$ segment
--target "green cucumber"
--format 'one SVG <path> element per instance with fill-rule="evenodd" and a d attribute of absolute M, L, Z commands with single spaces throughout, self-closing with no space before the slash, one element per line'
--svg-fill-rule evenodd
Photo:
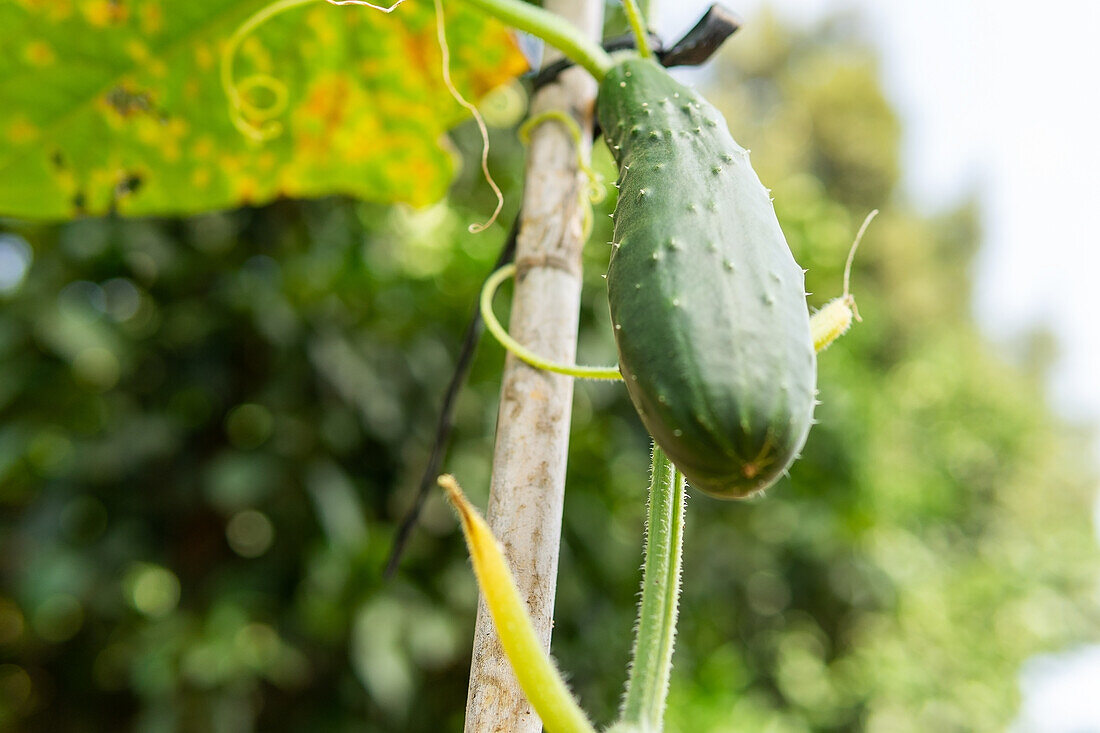
<path fill-rule="evenodd" d="M 612 254 L 607 277 L 609 303 L 622 372 L 634 406 L 654 439 L 695 488 L 720 498 L 742 498 L 770 486 L 786 471 L 806 441 L 815 402 L 816 365 L 804 288 L 804 273 L 793 258 L 777 220 L 769 194 L 750 165 L 748 153 L 732 139 L 722 115 L 699 94 L 672 79 L 664 69 L 650 60 L 631 58 L 612 67 L 600 84 L 597 113 L 607 142 L 620 168 Z"/>

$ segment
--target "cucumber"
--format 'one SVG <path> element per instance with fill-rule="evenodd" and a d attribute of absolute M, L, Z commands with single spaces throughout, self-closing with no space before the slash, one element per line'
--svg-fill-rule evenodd
<path fill-rule="evenodd" d="M 651 60 L 632 58 L 614 65 L 601 82 L 596 110 L 604 135 L 620 169 L 612 254 L 607 277 L 609 302 L 621 369 L 632 401 L 650 434 L 695 488 L 719 498 L 743 498 L 770 486 L 786 471 L 806 441 L 815 402 L 816 364 L 805 297 L 804 273 L 793 258 L 777 220 L 769 194 L 750 165 L 748 153 L 733 140 L 720 113 L 697 93 L 677 82 Z"/>

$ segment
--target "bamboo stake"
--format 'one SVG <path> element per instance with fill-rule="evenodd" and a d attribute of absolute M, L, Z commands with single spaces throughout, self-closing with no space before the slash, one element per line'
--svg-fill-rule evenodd
<path fill-rule="evenodd" d="M 572 395 L 572 378 L 538 370 L 508 354 L 504 368 L 487 517 L 491 529 L 502 545 L 543 646 L 549 648 L 555 595 Z M 528 155 L 521 223 L 516 254 L 517 276 L 509 331 L 521 343 L 547 359 L 571 364 L 575 358 L 580 289 L 583 209 L 579 199 L 586 182 L 578 171 L 574 142 L 560 125 L 544 124 L 534 129 Z M 465 729 L 466 733 L 537 733 L 541 728 L 505 658 L 484 602 L 478 604 Z M 573 67 L 562 73 L 557 81 L 539 90 L 532 103 L 532 115 L 555 108 L 572 113 L 590 140 L 596 83 L 584 70 Z M 543 6 L 565 18 L 598 42 L 603 18 L 603 0 L 547 0 Z M 553 50 L 547 49 L 544 65 L 559 58 Z M 590 152 L 585 141 L 584 157 Z"/>

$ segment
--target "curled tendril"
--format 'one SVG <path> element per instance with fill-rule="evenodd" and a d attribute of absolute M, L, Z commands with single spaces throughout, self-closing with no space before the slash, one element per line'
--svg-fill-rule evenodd
<path fill-rule="evenodd" d="M 286 109 L 288 101 L 287 85 L 275 77 L 268 74 L 257 73 L 244 78 L 237 86 L 239 97 L 239 110 L 242 115 L 258 121 L 267 121 L 281 114 Z M 250 98 L 255 98 L 257 90 L 266 92 L 272 96 L 271 101 L 263 105 L 256 104 Z"/>
<path fill-rule="evenodd" d="M 288 92 L 286 84 L 272 75 L 261 73 L 253 74 L 238 82 L 233 77 L 234 60 L 244 39 L 263 23 L 280 13 L 317 0 L 280 0 L 267 6 L 245 20 L 231 35 L 222 49 L 220 75 L 221 84 L 228 100 L 230 117 L 235 127 L 245 136 L 260 142 L 269 140 L 281 134 L 283 127 L 275 118 L 284 113 L 288 105 Z M 495 211 L 486 222 L 468 226 L 470 233 L 481 233 L 495 222 L 503 207 L 505 197 L 488 169 L 489 141 L 487 127 L 477 108 L 466 100 L 456 88 L 450 76 L 450 53 L 446 38 L 442 2 L 434 0 L 437 20 L 437 34 L 442 56 L 442 73 L 445 86 L 456 101 L 472 114 L 478 126 L 482 140 L 481 169 L 497 200 Z M 392 12 L 406 0 L 397 0 L 388 6 L 377 5 L 366 0 L 326 0 L 327 4 L 341 6 L 347 5 L 364 6 L 387 14 Z M 268 93 L 272 99 L 262 104 L 255 102 L 257 91 Z"/>
<path fill-rule="evenodd" d="M 256 141 L 265 141 L 278 136 L 282 130 L 282 124 L 274 119 L 285 111 L 288 103 L 288 91 L 285 83 L 269 74 L 258 73 L 249 76 L 237 83 L 233 77 L 233 66 L 240 45 L 257 27 L 276 15 L 316 0 L 281 0 L 265 7 L 245 20 L 233 33 L 222 48 L 220 70 L 221 84 L 228 100 L 230 117 L 234 125 L 242 134 Z M 266 91 L 273 98 L 264 104 L 256 103 L 255 98 L 257 91 Z"/>
<path fill-rule="evenodd" d="M 478 127 L 482 142 L 482 149 L 480 162 L 483 175 L 494 193 L 497 203 L 492 215 L 483 223 L 476 223 L 468 226 L 468 231 L 475 234 L 483 232 L 491 226 L 499 216 L 504 204 L 504 196 L 488 169 L 489 142 L 488 131 L 484 120 L 476 106 L 466 100 L 454 85 L 450 73 L 450 49 L 446 38 L 444 14 L 441 0 L 434 0 L 437 36 L 442 58 L 442 73 L 444 84 L 454 99 L 473 116 Z"/>
<path fill-rule="evenodd" d="M 502 346 L 528 364 L 536 368 L 577 378 L 603 380 L 622 380 L 623 376 L 618 366 L 609 367 L 562 364 L 543 358 L 521 344 L 512 337 L 496 317 L 492 307 L 493 297 L 502 282 L 516 274 L 516 264 L 507 264 L 496 271 L 485 281 L 479 299 L 479 308 L 486 327 Z"/>
<path fill-rule="evenodd" d="M 582 144 L 583 134 L 576 120 L 570 115 L 561 110 L 548 110 L 530 118 L 521 125 L 518 131 L 518 135 L 524 144 L 529 144 L 533 129 L 544 122 L 555 121 L 564 126 L 575 144 L 577 167 L 585 175 L 587 182 L 585 194 L 588 201 L 595 205 L 600 203 L 606 198 L 606 189 L 603 176 L 594 170 L 583 157 L 582 150 Z"/>
<path fill-rule="evenodd" d="M 529 144 L 533 129 L 543 123 L 549 121 L 555 121 L 564 126 L 573 141 L 576 153 L 576 165 L 586 178 L 586 187 L 580 194 L 580 202 L 583 208 L 582 234 L 585 240 L 590 236 L 593 226 L 593 218 L 592 205 L 601 203 L 606 198 L 606 189 L 602 175 L 595 171 L 585 159 L 582 152 L 582 131 L 574 118 L 561 110 L 548 110 L 530 118 L 522 124 L 517 133 L 524 144 Z"/>
<path fill-rule="evenodd" d="M 283 125 L 275 119 L 286 111 L 288 104 L 288 89 L 284 82 L 270 74 L 258 73 L 246 77 L 238 82 L 233 79 L 233 65 L 241 44 L 256 28 L 280 13 L 318 0 L 279 0 L 258 11 L 242 23 L 229 38 L 222 49 L 220 74 L 222 87 L 228 99 L 230 116 L 235 127 L 245 136 L 257 141 L 267 141 L 281 134 Z M 362 5 L 386 13 L 392 12 L 406 0 L 398 0 L 389 6 L 376 5 L 364 0 L 325 0 L 332 5 Z M 270 94 L 271 99 L 263 103 L 256 102 L 257 92 Z"/>

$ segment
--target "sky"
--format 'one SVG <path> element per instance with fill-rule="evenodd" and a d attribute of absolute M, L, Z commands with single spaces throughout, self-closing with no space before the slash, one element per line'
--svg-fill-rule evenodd
<path fill-rule="evenodd" d="M 1054 332 L 1058 348 L 1048 384 L 1054 404 L 1068 418 L 1100 424 L 1100 327 L 1093 322 L 1100 263 L 1100 233 L 1095 221 L 1100 210 L 1100 4 L 1095 0 L 1047 0 L 1041 4 L 1006 0 L 772 0 L 768 4 L 789 23 L 808 24 L 833 13 L 855 14 L 864 38 L 880 50 L 884 88 L 902 118 L 904 192 L 919 209 L 931 213 L 974 195 L 982 210 L 983 237 L 975 271 L 975 313 L 986 333 L 1010 352 L 1038 327 Z M 1013 733 L 1081 733 L 1100 729 L 1100 644 L 1031 660 L 1020 674 L 1024 705 Z M 657 28 L 666 39 L 675 39 L 703 13 L 710 0 L 658 0 Z M 723 0 L 747 21 L 766 3 L 761 0 Z"/>

